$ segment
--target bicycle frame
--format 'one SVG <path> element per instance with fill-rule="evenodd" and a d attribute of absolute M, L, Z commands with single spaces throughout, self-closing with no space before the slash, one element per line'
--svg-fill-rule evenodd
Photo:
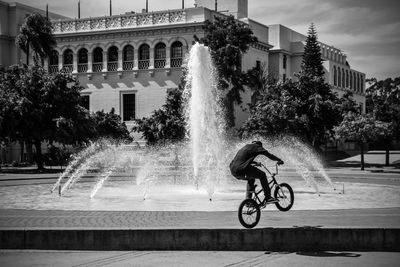
<path fill-rule="evenodd" d="M 278 182 L 277 182 L 275 177 L 278 173 L 278 164 L 275 165 L 276 169 L 276 172 L 274 173 L 270 172 L 270 171 L 264 164 L 260 163 L 259 163 L 261 167 L 263 167 L 268 173 L 271 177 L 271 181 L 268 181 L 268 184 L 271 190 L 272 193 L 274 188 L 274 187 L 278 185 Z M 257 193 L 255 190 L 251 192 L 253 193 L 254 191 L 254 195 L 253 199 L 260 205 L 262 202 L 262 201 L 259 196 L 259 194 L 263 191 L 262 187 Z"/>

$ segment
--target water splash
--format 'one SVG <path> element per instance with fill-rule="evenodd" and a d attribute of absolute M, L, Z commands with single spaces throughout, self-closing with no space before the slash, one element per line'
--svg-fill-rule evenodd
<path fill-rule="evenodd" d="M 216 177 L 219 173 L 221 166 L 220 162 L 222 147 L 224 142 L 222 133 L 223 127 L 222 121 L 219 116 L 222 114 L 219 103 L 220 99 L 216 86 L 215 73 L 216 73 L 208 47 L 198 43 L 195 43 L 190 51 L 187 67 L 187 76 L 186 85 L 184 93 L 186 97 L 186 116 L 192 154 L 192 160 L 194 181 L 197 188 L 205 182 L 208 193 L 211 199 L 214 189 L 220 178 Z"/>

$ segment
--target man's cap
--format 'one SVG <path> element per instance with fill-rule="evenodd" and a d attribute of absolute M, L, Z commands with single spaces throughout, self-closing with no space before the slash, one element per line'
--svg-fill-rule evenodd
<path fill-rule="evenodd" d="M 262 146 L 262 142 L 260 141 L 253 141 L 252 144 L 256 144 L 260 146 Z"/>

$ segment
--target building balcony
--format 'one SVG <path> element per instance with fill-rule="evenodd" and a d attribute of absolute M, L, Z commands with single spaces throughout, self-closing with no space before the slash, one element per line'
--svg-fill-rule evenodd
<path fill-rule="evenodd" d="M 172 68 L 182 67 L 183 61 L 183 59 L 181 58 L 171 58 L 171 63 L 170 63 Z"/>
<path fill-rule="evenodd" d="M 107 70 L 110 71 L 117 71 L 118 69 L 118 62 L 108 62 L 107 66 Z"/>
<path fill-rule="evenodd" d="M 57 65 L 49 65 L 48 70 L 49 73 L 55 73 L 59 71 L 59 66 Z"/>
<path fill-rule="evenodd" d="M 84 73 L 88 71 L 88 64 L 86 63 L 80 63 L 82 64 L 78 64 L 78 73 Z"/>
<path fill-rule="evenodd" d="M 150 60 L 139 60 L 138 63 L 138 69 L 148 69 L 150 64 Z"/>
<path fill-rule="evenodd" d="M 186 10 L 172 10 L 156 12 L 136 14 L 136 13 L 127 14 L 103 17 L 98 17 L 79 19 L 68 20 L 52 21 L 54 29 L 54 34 L 85 32 L 102 31 L 110 29 L 127 29 L 139 27 L 170 24 L 181 23 L 187 22 Z"/>
<path fill-rule="evenodd" d="M 103 67 L 103 63 L 101 62 L 97 63 L 93 63 L 92 66 L 92 71 L 95 72 L 101 72 L 103 68 L 102 65 Z"/>
<path fill-rule="evenodd" d="M 154 68 L 165 68 L 166 63 L 166 59 L 155 59 L 154 62 Z"/>

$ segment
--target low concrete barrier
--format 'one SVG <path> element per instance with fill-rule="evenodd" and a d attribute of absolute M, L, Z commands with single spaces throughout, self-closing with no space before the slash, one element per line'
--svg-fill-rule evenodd
<path fill-rule="evenodd" d="M 369 229 L 339 228 L 324 228 L 300 227 L 298 228 L 276 228 L 242 229 L 176 229 L 154 230 L 118 230 L 113 229 L 95 230 L 88 229 L 80 230 L 71 229 L 49 230 L 24 229 L 20 230 L 0 230 L 0 249 L 34 249 L 57 250 L 194 250 L 245 251 L 325 251 L 329 250 L 336 251 L 400 251 L 400 229 L 385 229 L 373 228 Z"/>

